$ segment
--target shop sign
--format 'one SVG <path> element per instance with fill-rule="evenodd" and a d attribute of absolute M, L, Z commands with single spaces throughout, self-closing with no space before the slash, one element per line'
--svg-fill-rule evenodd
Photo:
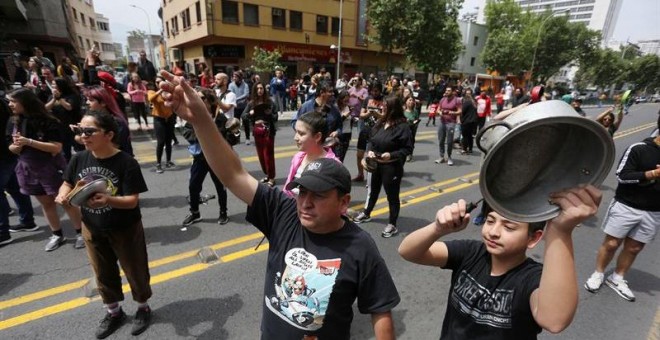
<path fill-rule="evenodd" d="M 207 45 L 203 46 L 203 54 L 205 58 L 245 58 L 245 47 L 241 45 L 225 45 L 217 44 L 215 45 Z"/>
<path fill-rule="evenodd" d="M 282 54 L 282 60 L 285 61 L 296 62 L 300 61 L 318 63 L 336 63 L 337 51 L 329 48 L 321 48 L 314 46 L 289 44 L 265 43 L 260 45 L 260 47 L 268 51 L 279 50 Z M 341 63 L 352 63 L 351 53 L 347 51 L 342 51 L 341 56 Z"/>

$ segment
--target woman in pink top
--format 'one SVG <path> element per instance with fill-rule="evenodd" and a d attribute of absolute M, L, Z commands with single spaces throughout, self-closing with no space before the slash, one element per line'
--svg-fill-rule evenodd
<path fill-rule="evenodd" d="M 131 98 L 131 109 L 133 113 L 134 117 L 137 121 L 139 125 L 138 131 L 142 131 L 142 127 L 141 118 L 143 118 L 147 129 L 150 127 L 147 120 L 146 103 L 146 99 L 147 89 L 137 73 L 132 73 L 131 77 L 131 81 L 128 85 L 127 90 Z"/>
<path fill-rule="evenodd" d="M 331 148 L 322 146 L 328 135 L 328 130 L 325 118 L 318 112 L 313 111 L 304 114 L 297 119 L 295 126 L 295 131 L 294 140 L 300 151 L 294 155 L 292 160 L 291 165 L 283 191 L 290 196 L 292 196 L 297 193 L 285 189 L 289 182 L 296 178 L 300 177 L 301 173 L 310 162 L 320 158 L 331 158 L 335 159 L 339 162 Z"/>
<path fill-rule="evenodd" d="M 454 129 L 457 122 L 457 118 L 461 115 L 462 109 L 461 100 L 456 96 L 453 87 L 448 86 L 445 91 L 444 96 L 440 102 L 439 106 L 440 120 L 437 133 L 439 142 L 439 152 L 440 158 L 435 160 L 435 164 L 446 163 L 450 166 L 454 164 L 451 157 L 452 153 L 454 136 Z M 445 157 L 445 152 L 446 150 L 447 157 Z"/>

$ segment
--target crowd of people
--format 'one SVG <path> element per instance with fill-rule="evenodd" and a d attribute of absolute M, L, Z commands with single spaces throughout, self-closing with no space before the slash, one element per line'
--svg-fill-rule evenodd
<path fill-rule="evenodd" d="M 491 119 L 501 119 L 530 104 L 531 96 L 507 82 L 497 95 L 477 84 L 442 79 L 427 90 L 415 79 L 365 77 L 361 72 L 334 80 L 328 71 L 311 69 L 289 84 L 282 70 L 275 70 L 270 82 L 240 70 L 214 74 L 204 65 L 194 74 L 158 72 L 142 52 L 137 63 L 129 65 L 130 78 L 122 85 L 99 66 L 98 51 L 90 50 L 80 69 L 65 57 L 57 67 L 38 49 L 16 76 L 21 88 L 8 92 L 0 107 L 4 135 L 2 148 L 1 187 L 16 202 L 20 224 L 10 227 L 8 217 L 11 211 L 5 195 L 0 195 L 0 246 L 11 243 L 11 232 L 37 232 L 30 195 L 39 202 L 52 234 L 44 249 L 52 252 L 66 243 L 56 205 L 64 208 L 76 235 L 74 248 L 86 248 L 107 312 L 95 333 L 99 340 L 110 335 L 126 321 L 119 268 L 126 273 L 137 308 L 131 334 L 141 334 L 151 321 L 148 259 L 138 195 L 149 190 L 133 153 L 127 113 L 131 112 L 139 127 L 149 129 L 150 115 L 156 141 L 156 174 L 176 166 L 172 161 L 172 145 L 176 143 L 177 123 L 193 160 L 189 178 L 189 213 L 181 223 L 184 228 L 202 220 L 199 208 L 203 183 L 208 173 L 218 193 L 218 225 L 228 224 L 228 191 L 249 205 L 246 217 L 270 242 L 266 280 L 264 295 L 262 337 L 268 339 L 315 337 L 349 338 L 353 302 L 357 299 L 360 312 L 371 314 L 376 339 L 395 338 L 391 310 L 401 301 L 386 264 L 370 236 L 357 225 L 371 221 L 371 215 L 383 187 L 389 207 L 389 218 L 380 235 L 385 238 L 395 237 L 401 204 L 399 196 L 406 163 L 414 161 L 415 139 L 423 111 L 428 110 L 426 125 L 437 126 L 439 156 L 433 163 L 454 166 L 454 149 L 467 158 L 473 154 L 474 136 Z M 597 212 L 603 194 L 594 186 L 580 186 L 552 194 L 548 199 L 563 210 L 559 217 L 540 223 L 511 222 L 485 205 L 474 224 L 482 224 L 483 241 L 444 241 L 443 236 L 463 230 L 472 218 L 463 199 L 439 210 L 430 224 L 408 235 L 398 248 L 402 257 L 410 262 L 454 270 L 441 338 L 471 338 L 490 334 L 493 338 L 534 337 L 543 329 L 555 333 L 569 326 L 577 309 L 577 279 L 573 267 L 572 229 Z M 656 235 L 660 214 L 660 138 L 656 137 L 630 146 L 616 171 L 620 183 L 604 224 L 606 236 L 598 255 L 596 269 L 584 287 L 594 293 L 604 283 L 630 302 L 635 298 L 623 277 L 640 251 Z M 283 187 L 277 188 L 274 149 L 278 118 L 287 110 L 297 111 L 290 122 L 298 152 L 293 156 Z M 233 147 L 241 142 L 241 128 L 245 145 L 253 140 L 264 178 L 256 179 L 243 168 Z M 94 193 L 79 207 L 72 204 L 71 196 L 79 186 L 101 179 L 106 183 L 107 191 Z M 594 118 L 613 136 L 622 122 L 624 102 Z M 352 183 L 367 189 L 364 209 L 351 219 L 347 215 Z M 357 172 L 352 176 L 343 164 L 355 135 Z M 539 244 L 543 235 L 546 249 L 543 264 L 528 258 L 525 251 Z M 605 270 L 620 244 L 624 247 L 614 272 L 605 278 Z M 310 316 L 292 315 L 293 302 L 307 306 Z M 320 265 L 313 271 L 299 264 L 315 257 Z M 582 116 L 581 101 L 574 97 L 570 102 Z M 495 322 L 487 315 L 500 315 Z M 300 263 L 286 260 L 295 257 Z"/>

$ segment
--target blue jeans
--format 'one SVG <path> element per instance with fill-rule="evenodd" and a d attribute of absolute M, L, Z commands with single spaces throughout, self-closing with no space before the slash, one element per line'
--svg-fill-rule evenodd
<path fill-rule="evenodd" d="M 442 159 L 445 155 L 445 145 L 446 147 L 447 158 L 451 158 L 453 148 L 454 134 L 455 127 L 456 123 L 443 123 L 442 120 L 438 126 L 437 132 L 439 144 L 439 154 Z"/>
<path fill-rule="evenodd" d="M 19 187 L 15 172 L 16 160 L 12 161 L 4 161 L 0 162 L 0 234 L 8 232 L 9 226 L 9 218 L 8 218 L 10 207 L 7 199 L 4 193 L 5 191 L 11 195 L 17 206 L 19 211 L 19 222 L 27 225 L 34 224 L 34 214 L 32 204 L 29 196 L 20 193 Z"/>

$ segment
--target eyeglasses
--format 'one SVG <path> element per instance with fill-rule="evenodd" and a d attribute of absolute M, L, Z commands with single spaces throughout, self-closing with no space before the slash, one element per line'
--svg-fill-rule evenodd
<path fill-rule="evenodd" d="M 93 135 L 95 133 L 100 131 L 100 129 L 92 127 L 74 127 L 73 132 L 77 135 L 83 135 L 87 137 L 89 137 Z"/>

